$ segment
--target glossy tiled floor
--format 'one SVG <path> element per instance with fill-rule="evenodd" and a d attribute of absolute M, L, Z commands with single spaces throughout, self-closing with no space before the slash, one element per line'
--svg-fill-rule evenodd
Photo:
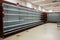
<path fill-rule="evenodd" d="M 60 39 L 60 30 L 57 29 L 57 24 L 55 23 L 48 23 L 41 25 L 31 29 L 25 31 L 17 34 L 4 39 L 5 40 L 60 40 L 59 37 Z"/>

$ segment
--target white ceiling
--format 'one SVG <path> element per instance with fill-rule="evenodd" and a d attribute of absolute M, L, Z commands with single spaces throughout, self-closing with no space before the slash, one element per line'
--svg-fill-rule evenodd
<path fill-rule="evenodd" d="M 35 5 L 38 5 L 43 8 L 47 10 L 51 10 L 60 11 L 60 0 L 25 0 L 23 1 L 27 1 Z"/>

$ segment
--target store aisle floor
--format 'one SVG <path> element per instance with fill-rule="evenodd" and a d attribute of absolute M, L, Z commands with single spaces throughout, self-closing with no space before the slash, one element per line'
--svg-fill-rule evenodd
<path fill-rule="evenodd" d="M 41 25 L 31 29 L 25 31 L 14 35 L 4 39 L 5 40 L 59 40 L 60 34 L 59 35 L 60 31 L 60 30 L 57 29 L 57 24 L 55 23 L 47 23 L 42 25 Z"/>

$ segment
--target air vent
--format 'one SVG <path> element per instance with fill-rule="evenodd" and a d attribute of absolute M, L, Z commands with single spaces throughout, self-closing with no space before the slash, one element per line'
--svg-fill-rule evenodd
<path fill-rule="evenodd" d="M 60 0 L 53 0 L 55 1 L 51 1 L 54 2 L 60 2 Z"/>
<path fill-rule="evenodd" d="M 51 2 L 57 2 L 55 0 Z"/>
<path fill-rule="evenodd" d="M 54 7 L 60 6 L 60 5 L 56 4 L 58 5 L 54 5 Z"/>

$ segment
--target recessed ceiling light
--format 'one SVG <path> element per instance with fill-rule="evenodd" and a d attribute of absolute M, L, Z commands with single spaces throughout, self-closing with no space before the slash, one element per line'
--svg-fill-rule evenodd
<path fill-rule="evenodd" d="M 42 0 L 40 1 L 44 1 L 46 0 Z"/>
<path fill-rule="evenodd" d="M 32 3 L 38 2 L 42 1 L 41 2 L 46 0 L 35 0 L 37 1 L 33 1 Z"/>

